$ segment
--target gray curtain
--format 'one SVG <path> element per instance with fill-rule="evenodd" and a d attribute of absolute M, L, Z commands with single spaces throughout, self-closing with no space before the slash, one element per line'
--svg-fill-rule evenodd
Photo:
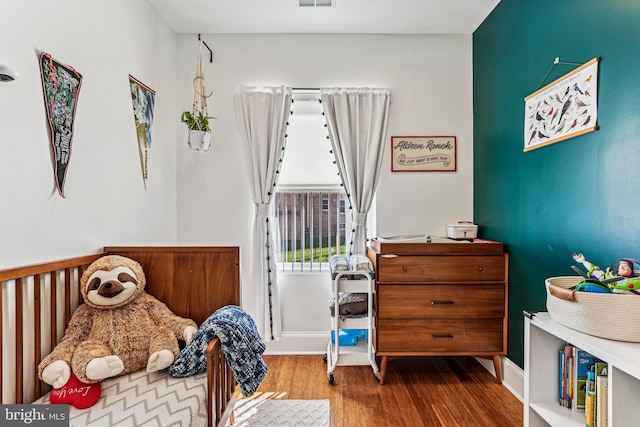
<path fill-rule="evenodd" d="M 246 144 L 251 182 L 252 199 L 255 204 L 255 214 L 253 230 L 252 280 L 242 282 L 247 286 L 253 287 L 257 298 L 257 309 L 260 315 L 256 320 L 262 329 L 263 340 L 268 341 L 279 338 L 281 331 L 280 312 L 278 298 L 277 272 L 272 228 L 270 220 L 270 203 L 275 190 L 277 173 L 284 150 L 287 122 L 291 107 L 292 89 L 284 86 L 272 87 L 249 87 L 243 86 L 235 93 L 234 102 L 237 122 Z"/>
<path fill-rule="evenodd" d="M 352 209 L 353 227 L 349 241 L 348 251 L 349 255 L 365 253 L 367 235 L 366 220 L 375 192 L 381 167 L 389 117 L 391 90 L 384 88 L 321 88 L 321 97 L 330 138 L 339 171 Z"/>

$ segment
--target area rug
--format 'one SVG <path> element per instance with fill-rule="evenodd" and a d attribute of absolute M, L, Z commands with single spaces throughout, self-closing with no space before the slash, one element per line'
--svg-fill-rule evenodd
<path fill-rule="evenodd" d="M 234 406 L 234 424 L 227 423 L 228 426 L 239 427 L 272 427 L 276 426 L 285 427 L 297 427 L 301 426 L 324 427 L 330 427 L 330 409 L 329 400 L 252 400 L 239 399 Z"/>

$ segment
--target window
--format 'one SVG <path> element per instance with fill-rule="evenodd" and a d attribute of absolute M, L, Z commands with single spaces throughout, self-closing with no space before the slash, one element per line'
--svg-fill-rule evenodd
<path fill-rule="evenodd" d="M 351 216 L 345 214 L 348 201 L 341 182 L 326 130 L 319 90 L 293 90 L 292 113 L 287 131 L 287 140 L 276 189 L 274 204 L 274 214 L 277 220 L 277 262 L 282 271 L 297 272 L 324 271 L 328 270 L 328 260 L 335 254 L 346 254 L 346 232 L 351 226 Z"/>

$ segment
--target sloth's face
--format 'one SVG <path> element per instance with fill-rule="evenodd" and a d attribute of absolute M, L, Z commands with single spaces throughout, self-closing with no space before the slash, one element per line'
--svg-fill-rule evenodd
<path fill-rule="evenodd" d="M 131 269 L 121 266 L 111 270 L 98 270 L 91 275 L 87 281 L 87 297 L 89 301 L 98 306 L 107 307 L 118 305 L 128 300 L 136 291 L 138 282 L 135 274 Z"/>

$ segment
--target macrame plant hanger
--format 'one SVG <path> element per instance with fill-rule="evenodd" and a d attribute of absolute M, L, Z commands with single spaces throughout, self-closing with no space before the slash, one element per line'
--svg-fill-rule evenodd
<path fill-rule="evenodd" d="M 211 52 L 211 63 L 213 54 L 211 50 L 202 39 L 198 36 L 200 42 L 195 76 L 193 80 L 193 86 L 194 92 L 192 108 L 192 116 L 197 120 L 202 117 L 204 117 L 205 122 L 209 124 L 209 120 L 214 118 L 208 115 L 208 107 L 207 98 L 212 97 L 212 92 L 206 94 L 206 89 L 204 73 L 202 49 L 203 45 Z M 200 140 L 194 140 L 190 131 L 189 145 L 193 150 L 205 152 L 209 150 L 211 138 L 211 129 L 209 127 L 204 129 L 200 128 L 199 130 L 204 133 L 200 133 Z"/>

